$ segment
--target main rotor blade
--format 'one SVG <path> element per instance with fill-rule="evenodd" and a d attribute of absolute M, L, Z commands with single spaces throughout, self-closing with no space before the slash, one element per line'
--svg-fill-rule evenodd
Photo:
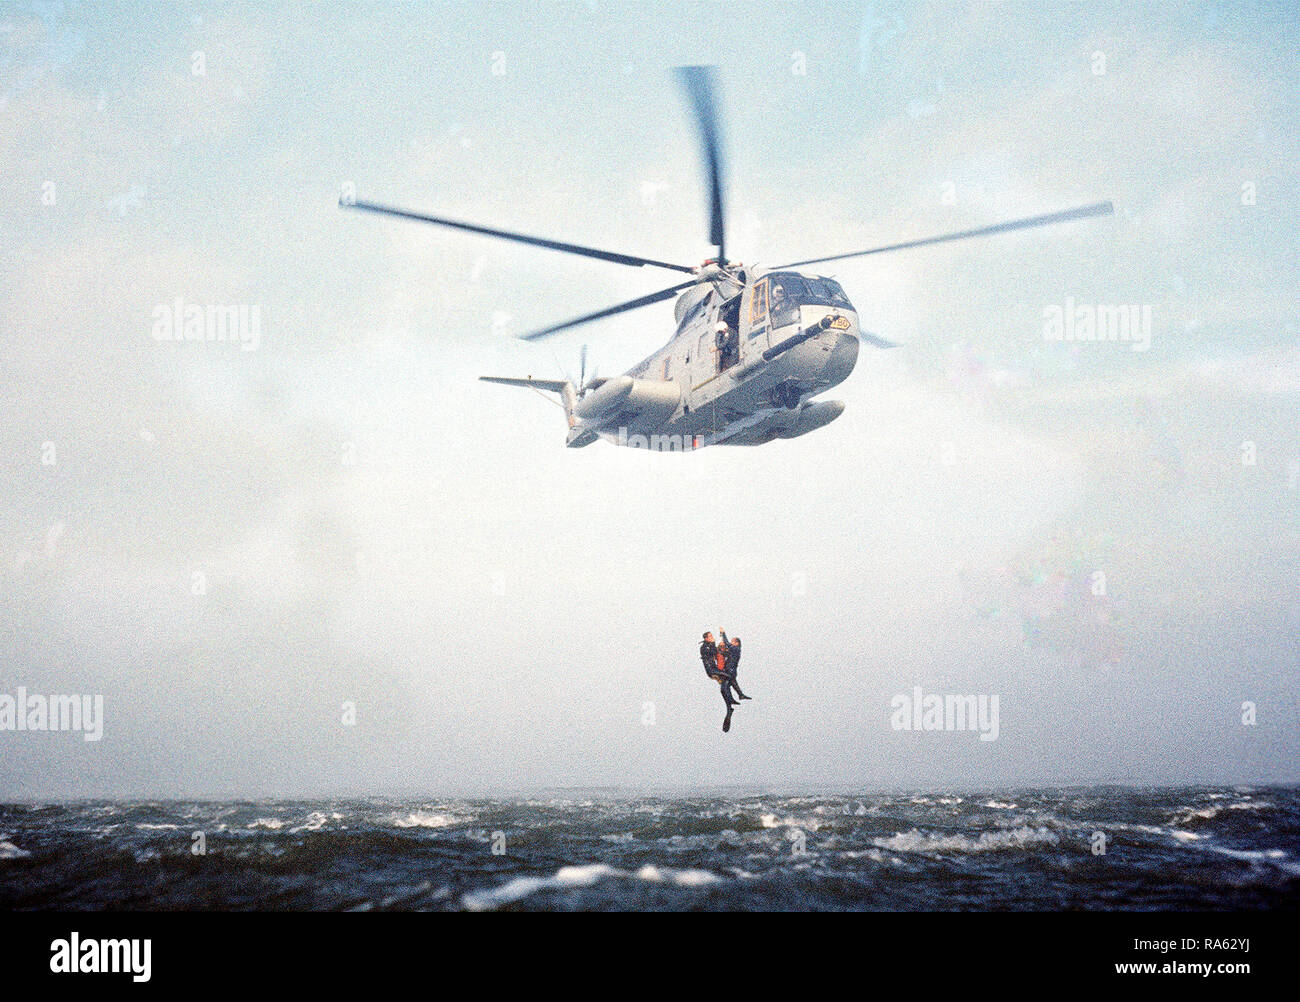
<path fill-rule="evenodd" d="M 697 283 L 693 280 L 661 291 L 626 302 L 556 325 L 519 336 L 521 340 L 537 340 L 592 321 L 615 315 L 672 298 L 679 292 Z"/>
<path fill-rule="evenodd" d="M 794 262 L 777 267 L 791 268 L 834 261 L 886 252 L 966 239 L 1080 219 L 1114 214 L 1112 202 L 1106 201 L 1059 212 L 1010 221 L 979 228 L 831 256 Z"/>
<path fill-rule="evenodd" d="M 701 140 L 703 156 L 707 167 L 710 204 L 710 242 L 718 248 L 718 260 L 725 263 L 725 230 L 722 200 L 722 170 L 714 69 L 708 66 L 685 66 L 677 68 L 677 74 L 693 105 Z"/>
<path fill-rule="evenodd" d="M 340 199 L 340 207 L 361 209 L 366 211 L 436 224 L 478 234 L 497 237 L 521 243 L 565 252 L 631 266 L 653 266 L 688 273 L 694 272 L 693 267 L 623 254 L 483 226 L 365 201 Z"/>

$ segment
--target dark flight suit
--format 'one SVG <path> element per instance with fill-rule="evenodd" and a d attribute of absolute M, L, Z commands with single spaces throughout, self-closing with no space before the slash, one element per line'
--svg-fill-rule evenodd
<path fill-rule="evenodd" d="M 730 687 L 734 688 L 738 698 L 746 699 L 738 684 L 738 666 L 741 654 L 741 649 L 739 644 L 728 642 L 724 633 L 723 637 L 725 666 L 729 681 Z"/>
<path fill-rule="evenodd" d="M 718 674 L 717 657 L 718 648 L 715 642 L 703 641 L 700 646 L 700 655 L 707 674 L 709 678 L 719 683 L 721 692 L 725 703 L 729 710 L 734 704 L 730 694 L 730 677 Z"/>
<path fill-rule="evenodd" d="M 706 673 L 712 673 L 717 670 L 715 665 L 717 646 L 715 642 L 706 640 L 700 644 L 700 654 Z"/>

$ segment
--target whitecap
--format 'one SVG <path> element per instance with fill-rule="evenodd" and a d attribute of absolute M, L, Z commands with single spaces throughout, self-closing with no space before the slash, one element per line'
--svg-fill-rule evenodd
<path fill-rule="evenodd" d="M 18 859 L 31 857 L 31 853 L 20 848 L 11 842 L 0 840 L 0 860 Z"/>
<path fill-rule="evenodd" d="M 927 834 L 915 829 L 886 838 L 873 839 L 874 846 L 887 850 L 925 854 L 936 853 L 974 853 L 1029 848 L 1034 846 L 1059 844 L 1058 836 L 1046 828 L 1031 828 L 1026 826 L 1013 829 L 983 832 L 977 838 L 962 834 L 946 835 Z"/>
<path fill-rule="evenodd" d="M 683 887 L 698 887 L 718 882 L 723 879 L 712 872 L 695 869 L 676 869 L 647 864 L 634 873 L 598 863 L 576 866 L 561 867 L 552 877 L 518 877 L 497 888 L 467 893 L 461 899 L 464 907 L 472 911 L 485 911 L 511 904 L 544 890 L 581 888 L 592 886 L 604 879 L 637 879 L 652 883 L 663 883 Z"/>
<path fill-rule="evenodd" d="M 771 813 L 765 813 L 759 817 L 763 828 L 768 829 L 791 827 L 803 830 L 819 831 L 824 822 L 807 818 L 789 817 L 783 818 Z"/>
<path fill-rule="evenodd" d="M 838 853 L 835 858 L 850 860 L 865 858 L 877 863 L 899 866 L 904 865 L 902 859 L 896 856 L 887 854 L 877 847 L 863 850 L 845 850 Z"/>
<path fill-rule="evenodd" d="M 602 879 L 622 873 L 605 864 L 590 864 L 583 866 L 568 866 L 560 868 L 553 877 L 518 877 L 495 889 L 468 893 L 462 896 L 462 904 L 471 911 L 488 910 L 519 901 L 539 891 L 549 889 L 565 889 L 592 886 Z"/>
<path fill-rule="evenodd" d="M 1225 810 L 1248 811 L 1255 811 L 1271 809 L 1275 806 L 1271 802 L 1255 800 L 1248 798 L 1231 804 L 1213 804 L 1202 807 L 1186 806 L 1178 809 L 1174 817 L 1176 823 L 1185 824 L 1193 818 L 1212 820 Z M 1219 799 L 1225 798 L 1221 795 Z"/>
<path fill-rule="evenodd" d="M 302 824 L 289 829 L 291 834 L 305 831 L 312 832 L 321 830 L 329 819 L 324 813 L 317 811 L 313 811 L 308 815 L 306 819 Z"/>
<path fill-rule="evenodd" d="M 687 887 L 702 886 L 718 882 L 722 879 L 709 871 L 697 869 L 674 870 L 670 868 L 646 864 L 639 869 L 635 875 L 638 879 L 659 883 L 667 882 L 679 886 Z"/>
<path fill-rule="evenodd" d="M 424 811 L 410 812 L 405 818 L 394 816 L 391 823 L 396 827 L 403 828 L 412 828 L 417 827 L 434 829 L 447 827 L 461 823 L 464 819 L 451 814 L 444 814 Z"/>
<path fill-rule="evenodd" d="M 1104 822 L 1079 822 L 1082 829 L 1095 831 L 1100 830 L 1133 831 L 1154 835 L 1165 836 L 1171 831 L 1158 826 L 1142 824 L 1133 824 L 1110 821 Z"/>
<path fill-rule="evenodd" d="M 1238 850 L 1206 844 L 1199 848 L 1246 862 L 1254 866 L 1268 866 L 1273 867 L 1293 877 L 1300 877 L 1300 864 L 1288 860 L 1288 851 L 1280 848 L 1256 850 Z"/>

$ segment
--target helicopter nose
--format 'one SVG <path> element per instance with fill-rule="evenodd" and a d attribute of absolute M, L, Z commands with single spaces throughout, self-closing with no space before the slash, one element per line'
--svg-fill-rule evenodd
<path fill-rule="evenodd" d="M 824 347 L 827 351 L 824 367 L 824 376 L 836 382 L 847 378 L 855 366 L 860 348 L 860 341 L 854 334 L 844 331 L 836 331 L 834 337 Z"/>

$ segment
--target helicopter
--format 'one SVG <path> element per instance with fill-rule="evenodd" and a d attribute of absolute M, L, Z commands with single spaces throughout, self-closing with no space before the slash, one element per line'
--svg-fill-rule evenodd
<path fill-rule="evenodd" d="M 798 437 L 830 424 L 845 410 L 843 401 L 813 399 L 848 378 L 856 365 L 861 344 L 886 349 L 897 345 L 861 328 L 857 311 L 835 279 L 806 270 L 809 266 L 1112 214 L 1110 201 L 976 228 L 764 268 L 731 261 L 726 257 L 722 155 L 715 69 L 707 66 L 682 66 L 675 70 L 691 104 L 700 140 L 706 178 L 709 240 L 717 254 L 696 266 L 631 255 L 494 228 L 348 197 L 339 206 L 438 225 L 627 266 L 666 269 L 690 276 L 671 287 L 518 336 L 534 342 L 579 326 L 675 298 L 676 331 L 665 345 L 618 377 L 587 379 L 585 346 L 578 381 L 482 376 L 483 381 L 557 393 L 568 423 L 566 446 L 577 449 L 603 439 L 617 445 L 661 451 L 691 451 L 712 445 L 758 445 Z"/>

